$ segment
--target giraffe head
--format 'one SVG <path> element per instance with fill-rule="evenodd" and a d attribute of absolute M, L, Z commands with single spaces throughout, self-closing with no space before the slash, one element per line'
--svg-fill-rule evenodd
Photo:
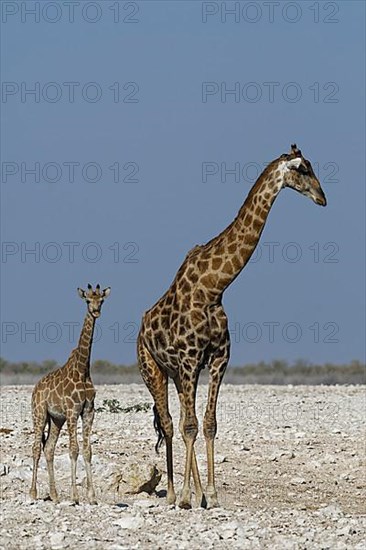
<path fill-rule="evenodd" d="M 297 148 L 296 144 L 291 145 L 291 150 L 289 154 L 283 154 L 278 160 L 278 166 L 283 176 L 283 182 L 282 187 L 289 187 L 312 199 L 317 204 L 325 207 L 327 202 L 325 195 L 309 161 L 303 157 L 301 151 Z"/>
<path fill-rule="evenodd" d="M 87 292 L 80 288 L 77 289 L 80 297 L 86 301 L 88 308 L 89 313 L 95 318 L 99 317 L 101 313 L 101 309 L 105 298 L 109 296 L 111 290 L 109 286 L 103 290 L 100 290 L 100 286 L 98 283 L 94 291 L 92 287 L 89 283 Z"/>

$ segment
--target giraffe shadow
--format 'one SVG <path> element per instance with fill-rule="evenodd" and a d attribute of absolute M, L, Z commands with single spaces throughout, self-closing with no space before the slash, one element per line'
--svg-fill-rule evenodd
<path fill-rule="evenodd" d="M 121 502 L 119 503 L 115 503 L 115 507 L 116 505 L 119 509 L 120 508 L 124 509 L 129 507 L 130 506 L 126 503 Z"/>
<path fill-rule="evenodd" d="M 167 491 L 165 489 L 161 489 L 163 490 L 155 491 L 156 496 L 159 498 L 166 498 L 167 494 Z"/>
<path fill-rule="evenodd" d="M 155 490 L 155 494 L 158 498 L 165 499 L 167 496 L 167 490 L 163 489 L 162 490 L 156 491 Z M 207 501 L 205 495 L 203 494 L 200 502 L 198 505 L 198 507 L 206 509 L 207 507 Z"/>

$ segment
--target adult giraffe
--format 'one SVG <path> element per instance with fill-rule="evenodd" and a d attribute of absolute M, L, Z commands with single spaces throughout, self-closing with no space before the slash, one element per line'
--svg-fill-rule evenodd
<path fill-rule="evenodd" d="M 312 199 L 317 204 L 326 206 L 326 198 L 309 161 L 304 158 L 296 145 L 292 145 L 290 153 L 282 155 L 267 166 L 250 191 L 236 218 L 224 231 L 204 245 L 194 247 L 187 255 L 169 289 L 152 308 L 144 314 L 138 338 L 138 357 L 141 374 L 154 400 L 155 426 L 159 434 L 158 445 L 164 437 L 166 444 L 168 484 L 167 503 L 174 503 L 176 498 L 174 489 L 172 448 L 173 426 L 168 407 L 168 377 L 172 378 L 178 391 L 181 408 L 180 428 L 186 447 L 186 457 L 183 487 L 179 507 L 191 508 L 190 474 L 192 470 L 198 504 L 210 507 L 218 505 L 214 476 L 214 440 L 216 433 L 216 406 L 219 389 L 229 359 L 230 345 L 227 318 L 222 305 L 222 295 L 248 262 L 258 242 L 273 203 L 282 188 L 289 187 Z M 207 366 L 210 374 L 207 406 L 204 417 L 203 430 L 206 441 L 208 480 L 205 496 L 202 490 L 194 448 L 198 425 L 195 409 L 196 388 L 200 371 Z"/>

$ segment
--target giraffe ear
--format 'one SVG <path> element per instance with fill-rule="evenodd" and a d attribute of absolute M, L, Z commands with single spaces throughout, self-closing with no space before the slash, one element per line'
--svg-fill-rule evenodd
<path fill-rule="evenodd" d="M 86 294 L 84 290 L 80 288 L 77 288 L 78 293 L 81 298 L 84 299 L 86 298 Z"/>
<path fill-rule="evenodd" d="M 108 297 L 111 291 L 111 289 L 112 288 L 109 287 L 105 288 L 102 292 L 102 296 L 106 298 L 107 297 Z"/>

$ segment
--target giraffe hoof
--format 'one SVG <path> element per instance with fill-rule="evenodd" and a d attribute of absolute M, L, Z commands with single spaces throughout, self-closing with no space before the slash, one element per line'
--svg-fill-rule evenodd
<path fill-rule="evenodd" d="M 57 491 L 55 489 L 51 489 L 53 490 L 50 490 L 48 498 L 49 499 L 55 503 L 58 503 L 59 501 L 59 497 Z"/>
<path fill-rule="evenodd" d="M 29 493 L 30 498 L 33 500 L 37 500 L 37 491 L 33 490 L 32 489 Z"/>
<path fill-rule="evenodd" d="M 174 494 L 169 495 L 169 493 L 166 498 L 166 501 L 168 505 L 174 505 L 176 501 L 176 495 Z"/>
<path fill-rule="evenodd" d="M 213 497 L 208 497 L 207 502 L 207 509 L 211 509 L 220 506 L 218 500 L 216 496 L 211 496 Z"/>
<path fill-rule="evenodd" d="M 192 508 L 190 502 L 185 500 L 181 500 L 179 503 L 179 508 L 183 509 L 187 509 L 187 510 Z"/>
<path fill-rule="evenodd" d="M 98 504 L 96 497 L 95 492 L 93 488 L 92 488 L 88 490 L 87 494 L 87 498 L 88 502 L 90 505 L 94 505 Z"/>

